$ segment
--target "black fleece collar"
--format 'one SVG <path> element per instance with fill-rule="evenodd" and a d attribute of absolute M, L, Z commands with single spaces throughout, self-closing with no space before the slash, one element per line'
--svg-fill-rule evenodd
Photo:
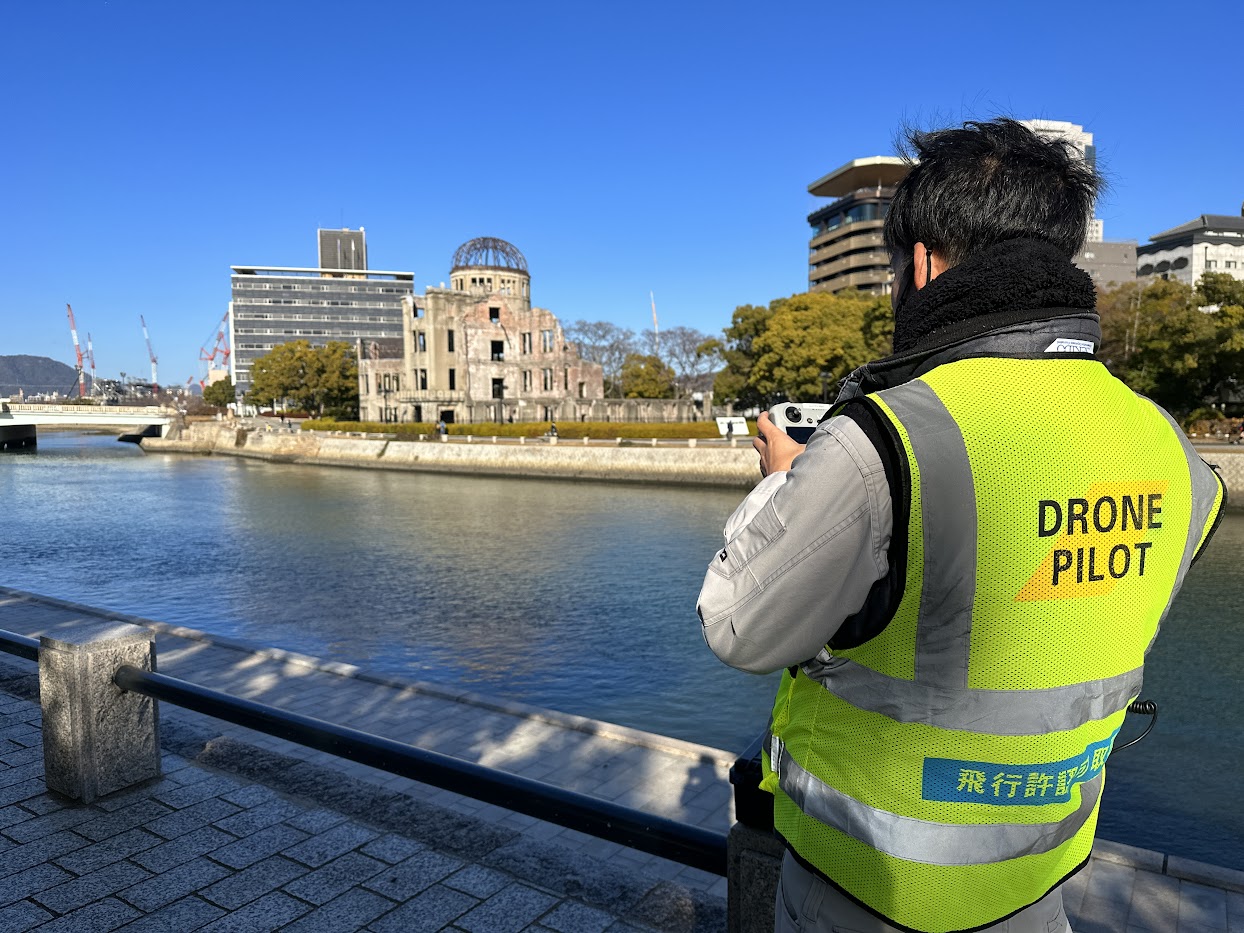
<path fill-rule="evenodd" d="M 1101 341 L 1100 323 L 1095 308 L 1096 293 L 1091 278 L 1050 245 L 1040 241 L 1014 240 L 1003 243 L 937 277 L 903 304 L 896 315 L 895 354 L 859 367 L 842 382 L 836 403 L 907 382 L 938 366 L 959 359 L 982 356 L 1038 357 L 1054 351 L 1056 341 L 1075 340 L 1098 347 Z"/>
<path fill-rule="evenodd" d="M 921 289 L 908 295 L 895 314 L 894 355 L 907 353 L 971 322 L 1005 310 L 1014 312 L 1053 308 L 1091 311 L 1095 308 L 1096 293 L 1090 276 L 1076 267 L 1055 247 L 1042 240 L 1014 239 L 998 243 L 938 276 Z"/>

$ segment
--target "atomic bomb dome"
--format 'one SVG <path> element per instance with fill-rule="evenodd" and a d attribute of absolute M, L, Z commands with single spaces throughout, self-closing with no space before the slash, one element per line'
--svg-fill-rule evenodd
<path fill-rule="evenodd" d="M 479 237 L 462 244 L 456 251 L 452 261 L 451 273 L 466 268 L 480 268 L 500 270 L 511 270 L 527 273 L 528 269 L 525 257 L 515 246 L 502 239 L 490 237 Z"/>
<path fill-rule="evenodd" d="M 483 237 L 470 240 L 459 247 L 453 257 L 451 271 L 451 286 L 454 291 L 481 292 L 530 299 L 530 278 L 525 257 L 515 246 L 500 238 Z"/>

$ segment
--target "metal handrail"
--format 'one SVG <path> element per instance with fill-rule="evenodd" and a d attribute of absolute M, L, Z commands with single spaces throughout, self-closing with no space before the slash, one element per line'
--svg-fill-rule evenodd
<path fill-rule="evenodd" d="M 36 639 L 5 631 L 0 631 L 0 650 L 25 659 L 37 662 L 39 657 L 40 642 Z"/>
<path fill-rule="evenodd" d="M 446 755 L 216 691 L 172 677 L 123 665 L 112 679 L 118 687 L 392 773 L 493 804 L 722 876 L 726 875 L 726 836 L 721 834 L 527 778 L 461 760 Z"/>

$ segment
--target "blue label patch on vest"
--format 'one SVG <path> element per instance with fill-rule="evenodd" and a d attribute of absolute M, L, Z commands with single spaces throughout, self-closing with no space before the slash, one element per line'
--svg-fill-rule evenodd
<path fill-rule="evenodd" d="M 1070 801 L 1074 786 L 1091 780 L 1103 770 L 1118 729 L 1107 738 L 1087 746 L 1084 752 L 1074 757 L 1060 761 L 1034 764 L 1007 764 L 926 757 L 923 768 L 922 795 L 924 800 L 964 803 L 1029 806 Z"/>

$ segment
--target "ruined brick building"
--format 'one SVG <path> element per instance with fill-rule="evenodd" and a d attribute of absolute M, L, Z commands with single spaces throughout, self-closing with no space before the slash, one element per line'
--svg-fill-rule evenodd
<path fill-rule="evenodd" d="M 423 295 L 406 295 L 402 301 L 402 339 L 359 341 L 360 419 L 365 421 L 473 423 L 487 422 L 608 420 L 619 400 L 605 401 L 601 365 L 583 360 L 574 345 L 567 342 L 560 323 L 550 311 L 532 306 L 529 274 L 525 258 L 512 244 L 495 238 L 479 238 L 462 245 L 453 256 L 449 288 L 428 288 Z"/>

